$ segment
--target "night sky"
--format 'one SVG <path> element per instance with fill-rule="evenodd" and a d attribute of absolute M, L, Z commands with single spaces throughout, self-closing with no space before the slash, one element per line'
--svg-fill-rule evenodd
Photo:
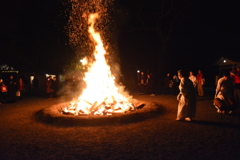
<path fill-rule="evenodd" d="M 239 57 L 239 38 L 240 34 L 239 30 L 240 26 L 239 19 L 238 6 L 237 2 L 207 1 L 175 1 L 171 12 L 161 20 L 161 30 L 164 36 L 167 36 L 164 42 L 164 51 L 162 46 L 163 42 L 161 37 L 156 31 L 160 27 L 156 25 L 157 20 L 161 11 L 161 5 L 159 0 L 145 0 L 147 2 L 139 12 L 141 5 L 139 0 L 118 0 L 112 12 L 112 18 L 115 22 L 112 36 L 114 45 L 120 59 L 120 63 L 123 71 L 138 69 L 156 72 L 160 68 L 165 72 L 174 72 L 180 69 L 185 68 L 196 71 L 201 68 L 205 72 L 214 67 L 212 64 L 222 57 Z M 13 1 L 2 0 L 0 5 L 1 19 L 0 31 L 1 37 L 0 46 L 1 58 L 0 62 L 11 65 L 20 70 L 28 70 L 30 69 L 57 72 L 61 71 L 65 63 L 69 63 L 74 56 L 72 49 L 68 44 L 68 38 L 63 30 L 67 22 L 67 14 L 64 10 L 66 6 L 62 5 L 61 1 L 55 0 L 11 0 Z M 169 9 L 170 4 L 165 4 L 164 12 Z M 139 19 L 143 21 L 144 27 Z"/>
<path fill-rule="evenodd" d="M 170 60 L 165 67 L 167 68 L 174 65 L 173 70 L 175 69 L 186 68 L 190 70 L 205 69 L 211 68 L 213 63 L 221 57 L 236 57 L 239 53 L 239 30 L 240 24 L 238 21 L 238 13 L 237 4 L 224 2 L 202 1 L 189 2 L 185 1 L 186 3 L 183 7 L 180 3 L 176 8 L 179 15 L 176 23 L 176 27 L 174 26 L 170 39 L 167 45 L 168 49 L 166 54 L 171 54 Z M 154 55 L 161 54 L 160 39 L 156 32 L 146 31 L 144 32 L 140 31 L 136 34 L 127 39 L 128 43 L 124 45 L 123 39 L 119 42 L 124 46 L 130 47 L 131 43 L 135 40 L 140 42 L 138 43 L 134 43 L 135 47 L 131 49 L 128 53 L 124 52 L 126 57 L 132 53 L 134 54 L 133 58 L 138 59 L 135 57 L 143 57 L 143 61 L 146 61 L 146 56 L 152 56 L 154 61 Z M 134 16 L 131 20 L 135 20 Z M 169 17 L 169 21 L 173 20 Z M 167 20 L 166 23 L 170 23 Z"/>

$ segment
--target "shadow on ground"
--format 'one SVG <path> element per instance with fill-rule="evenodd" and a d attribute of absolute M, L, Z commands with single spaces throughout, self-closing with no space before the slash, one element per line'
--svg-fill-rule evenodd
<path fill-rule="evenodd" d="M 218 113 L 219 115 L 219 121 L 209 121 L 199 120 L 195 120 L 190 123 L 192 123 L 200 125 L 204 125 L 211 126 L 227 128 L 232 128 L 239 129 L 240 131 L 240 122 L 239 124 L 240 118 L 240 114 L 239 112 L 235 112 L 231 114 L 222 114 L 222 115 Z"/>

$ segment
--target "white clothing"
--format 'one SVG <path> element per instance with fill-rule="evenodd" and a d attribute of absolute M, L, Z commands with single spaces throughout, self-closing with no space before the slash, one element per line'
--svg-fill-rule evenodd
<path fill-rule="evenodd" d="M 222 100 L 230 98 L 232 98 L 232 91 L 234 82 L 232 78 L 230 77 L 229 77 L 226 79 L 223 77 L 219 79 L 217 83 L 216 92 L 216 98 L 218 98 Z"/>
<path fill-rule="evenodd" d="M 195 89 L 198 83 L 198 81 L 196 77 L 197 76 L 192 75 L 188 77 L 190 78 L 189 79 L 192 81 L 194 87 Z"/>
<path fill-rule="evenodd" d="M 194 118 L 196 114 L 196 94 L 192 81 L 190 79 L 182 77 L 180 80 L 179 88 L 180 92 L 178 96 L 179 100 L 177 116 L 177 119 Z"/>

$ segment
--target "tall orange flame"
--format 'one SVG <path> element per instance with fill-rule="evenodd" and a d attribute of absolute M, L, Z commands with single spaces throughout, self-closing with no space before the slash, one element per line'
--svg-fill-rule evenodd
<path fill-rule="evenodd" d="M 64 112 L 70 112 L 76 114 L 82 113 L 87 114 L 99 114 L 101 115 L 106 113 L 119 112 L 124 112 L 130 110 L 134 110 L 134 106 L 129 102 L 129 98 L 125 97 L 124 95 L 120 93 L 119 89 L 115 83 L 115 77 L 112 75 L 110 67 L 107 63 L 105 57 L 106 53 L 107 53 L 105 49 L 101 38 L 100 33 L 96 32 L 94 28 L 95 21 L 98 17 L 98 13 L 93 13 L 95 14 L 90 14 L 88 21 L 89 27 L 88 31 L 93 40 L 96 44 L 94 54 L 95 60 L 92 64 L 88 64 L 88 72 L 85 73 L 84 81 L 86 82 L 86 87 L 83 91 L 81 96 L 79 96 L 77 101 L 72 101 L 68 107 L 64 109 Z"/>

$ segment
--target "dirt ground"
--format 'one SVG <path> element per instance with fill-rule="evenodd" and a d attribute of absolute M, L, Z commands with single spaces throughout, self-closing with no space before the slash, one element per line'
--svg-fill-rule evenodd
<path fill-rule="evenodd" d="M 93 119 L 73 121 L 68 118 L 64 119 L 42 117 L 43 113 L 42 111 L 50 106 L 63 102 L 61 98 L 45 99 L 38 96 L 28 96 L 16 103 L 8 103 L 0 106 L 0 160 L 25 159 L 87 159 L 94 160 L 102 159 L 106 160 L 119 159 L 146 159 L 150 160 L 173 159 L 192 159 L 212 159 L 223 160 L 227 159 L 232 160 L 239 159 L 240 155 L 240 119 L 238 115 L 227 116 L 222 119 L 214 107 L 212 101 L 213 96 L 210 94 L 203 97 L 198 97 L 197 108 L 197 115 L 195 120 L 191 122 L 176 122 L 177 104 L 176 96 L 159 94 L 155 96 L 144 95 L 140 95 L 136 93 L 130 93 L 137 99 L 156 104 L 158 109 L 154 112 L 138 113 L 128 116 L 118 116 L 117 118 Z"/>

